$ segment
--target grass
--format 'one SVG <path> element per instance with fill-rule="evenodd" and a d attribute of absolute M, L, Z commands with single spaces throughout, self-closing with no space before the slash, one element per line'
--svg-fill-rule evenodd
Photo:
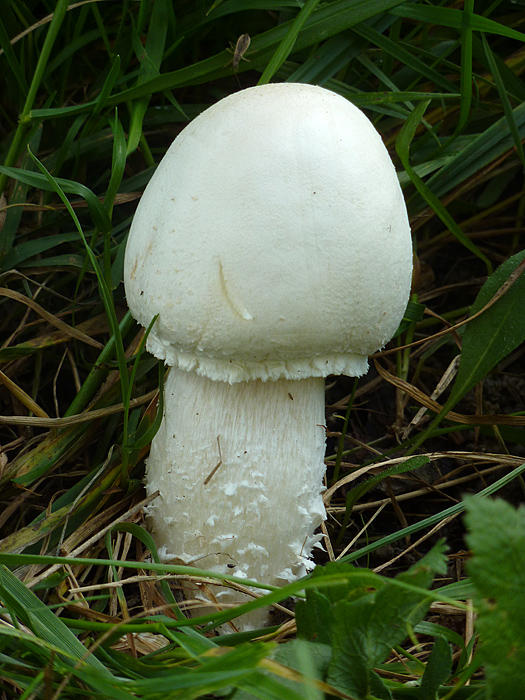
<path fill-rule="evenodd" d="M 405 3 L 400 0 L 356 1 L 110 0 L 4 0 L 0 20 L 0 192 L 0 501 L 0 691 L 3 698 L 309 698 L 512 698 L 509 644 L 519 661 L 525 647 L 519 613 L 510 602 L 524 571 L 519 511 L 481 507 L 495 493 L 517 507 L 524 499 L 525 407 L 523 403 L 524 261 L 525 12 L 509 0 Z M 410 304 L 397 336 L 358 383 L 343 377 L 327 381 L 327 550 L 313 576 L 255 599 L 242 607 L 187 620 L 175 590 L 189 576 L 209 591 L 221 580 L 241 586 L 234 578 L 161 563 L 144 522 L 143 464 L 158 423 L 162 366 L 144 351 L 145 335 L 128 314 L 121 280 L 126 237 L 138 199 L 167 146 L 193 116 L 237 89 L 275 80 L 321 84 L 361 107 L 375 124 L 396 163 L 410 215 L 418 270 Z M 253 635 L 235 632 L 235 617 L 246 608 L 281 604 L 282 624 Z M 486 602 L 490 560 L 510 591 L 494 598 L 506 632 Z M 251 46 L 234 74 L 229 46 L 248 32 Z M 496 518 L 507 526 L 505 539 L 490 544 Z M 213 627 L 231 621 L 232 634 L 214 637 Z M 472 598 L 480 619 L 481 645 L 473 628 Z M 475 552 L 471 580 L 465 567 L 468 546 Z M 469 509 L 467 541 L 461 513 Z M 296 619 L 286 601 L 297 596 Z M 497 557 L 507 541 L 512 557 Z"/>

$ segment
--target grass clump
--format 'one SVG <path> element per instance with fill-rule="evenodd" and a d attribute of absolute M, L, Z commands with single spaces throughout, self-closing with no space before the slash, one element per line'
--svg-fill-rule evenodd
<path fill-rule="evenodd" d="M 135 697 L 322 698 L 516 698 L 523 656 L 520 614 L 515 608 L 522 577 L 521 519 L 525 441 L 523 193 L 525 114 L 525 14 L 508 0 L 417 3 L 398 0 L 281 2 L 130 0 L 120 2 L 4 0 L 0 20 L 0 196 L 0 689 L 4 698 Z M 412 299 L 395 341 L 376 359 L 373 371 L 357 383 L 340 377 L 327 386 L 328 469 L 326 549 L 311 577 L 278 590 L 266 590 L 242 607 L 188 619 L 176 589 L 188 577 L 212 595 L 214 586 L 246 583 L 198 569 L 161 564 L 142 517 L 147 501 L 141 485 L 145 459 L 161 413 L 162 367 L 144 351 L 145 336 L 128 314 L 121 276 L 127 232 L 138 200 L 166 148 L 188 121 L 219 99 L 243 87 L 272 81 L 314 82 L 341 94 L 368 113 L 395 159 L 409 209 L 417 261 Z M 263 604 L 277 607 L 276 626 L 256 633 L 237 633 L 234 617 Z M 252 37 L 249 49 L 234 71 L 229 46 L 245 33 Z M 231 634 L 213 636 L 217 625 L 231 625 Z M 474 611 L 479 614 L 480 645 L 473 627 Z M 468 539 L 459 515 L 467 508 Z M 296 618 L 288 603 L 291 595 L 297 598 Z M 497 492 L 507 503 L 490 501 Z"/>

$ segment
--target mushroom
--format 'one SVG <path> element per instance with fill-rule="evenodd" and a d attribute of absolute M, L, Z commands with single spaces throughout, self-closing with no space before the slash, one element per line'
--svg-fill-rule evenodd
<path fill-rule="evenodd" d="M 148 514 L 161 558 L 274 585 L 289 583 L 312 569 L 311 549 L 321 538 L 315 531 L 325 518 L 322 494 L 325 469 L 324 378 L 328 375 L 362 376 L 368 369 L 367 356 L 383 347 L 396 331 L 408 301 L 412 267 L 411 237 L 406 209 L 395 169 L 378 133 L 360 110 L 339 95 L 314 85 L 286 83 L 247 88 L 219 101 L 187 125 L 168 150 L 146 188 L 133 220 L 126 249 L 124 273 L 127 300 L 133 316 L 146 328 L 158 313 L 147 342 L 148 351 L 171 366 L 165 387 L 164 417 L 151 446 L 146 479 L 148 492 L 161 491 Z M 247 598 L 226 587 L 216 598 L 222 606 Z M 266 613 L 245 615 L 244 628 L 263 625 Z"/>

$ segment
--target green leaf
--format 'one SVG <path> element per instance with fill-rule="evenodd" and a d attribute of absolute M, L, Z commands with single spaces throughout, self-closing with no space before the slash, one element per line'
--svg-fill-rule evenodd
<path fill-rule="evenodd" d="M 355 599 L 370 592 L 371 583 L 369 571 L 357 568 L 351 564 L 339 562 L 330 562 L 323 566 L 317 566 L 310 576 L 310 581 L 318 581 L 321 590 L 314 588 L 307 588 L 305 594 L 305 600 L 296 602 L 296 618 L 299 637 L 306 640 L 313 640 L 320 643 L 331 644 L 332 638 L 331 632 L 334 621 L 334 605 L 342 600 Z M 322 582 L 328 578 L 342 574 L 346 577 L 334 584 L 324 587 Z M 379 578 L 376 585 L 382 585 Z"/>
<path fill-rule="evenodd" d="M 285 678 L 280 680 L 283 686 L 294 692 L 299 692 L 304 700 L 323 700 L 327 696 L 319 689 L 305 679 L 319 681 L 324 679 L 331 656 L 331 648 L 327 645 L 307 642 L 301 639 L 296 639 L 284 644 L 278 645 L 276 649 L 271 653 L 270 658 L 285 666 L 302 674 L 306 682 L 302 683 L 296 680 Z M 288 699 L 286 692 L 283 696 L 283 700 Z"/>
<path fill-rule="evenodd" d="M 444 224 L 457 239 L 463 245 L 486 264 L 488 272 L 492 271 L 491 263 L 484 253 L 466 236 L 437 196 L 423 181 L 410 164 L 409 150 L 417 128 L 428 106 L 428 102 L 422 102 L 417 105 L 401 130 L 396 141 L 396 151 L 406 172 L 415 188 Z"/>
<path fill-rule="evenodd" d="M 4 163 L 8 166 L 14 165 L 19 158 L 26 142 L 26 134 L 29 122 L 28 116 L 37 97 L 38 91 L 43 80 L 47 65 L 55 42 L 58 37 L 62 23 L 68 10 L 69 0 L 57 0 L 52 15 L 52 19 L 49 25 L 43 45 L 38 52 L 38 62 L 32 73 L 31 83 L 25 97 L 25 102 L 18 121 L 18 125 L 5 158 Z M 0 192 L 4 191 L 8 179 L 2 174 L 0 178 Z"/>
<path fill-rule="evenodd" d="M 106 677 L 112 677 L 110 671 L 95 657 L 89 652 L 77 638 L 51 610 L 10 571 L 4 566 L 0 566 L 0 597 L 5 605 L 11 609 L 38 638 L 53 645 L 61 650 L 64 663 L 71 666 L 79 662 L 84 663 Z"/>
<path fill-rule="evenodd" d="M 119 120 L 117 111 L 115 110 L 114 120 L 110 122 L 113 133 L 113 151 L 112 158 L 111 175 L 104 200 L 104 205 L 110 217 L 111 215 L 115 198 L 123 178 L 126 162 L 126 139 L 124 130 Z"/>
<path fill-rule="evenodd" d="M 482 35 L 483 46 L 489 67 L 497 87 L 498 92 L 508 124 L 509 129 L 512 136 L 517 153 L 523 166 L 525 167 L 525 155 L 521 139 L 507 91 L 503 82 L 495 57 L 490 48 L 486 37 Z"/>
<path fill-rule="evenodd" d="M 352 508 L 359 499 L 378 484 L 388 477 L 408 472 L 421 467 L 429 463 L 430 459 L 426 456 L 419 455 L 399 463 L 379 473 L 367 478 L 361 483 L 349 490 L 346 499 L 347 510 Z"/>
<path fill-rule="evenodd" d="M 379 540 L 349 554 L 340 559 L 340 563 L 355 561 L 382 547 L 386 546 L 422 530 L 433 526 L 449 517 L 457 514 L 465 510 L 465 503 L 462 501 L 429 517 L 423 519 L 384 537 Z M 484 498 L 497 492 L 521 474 L 525 472 L 525 463 L 512 470 L 512 471 L 488 486 L 477 494 L 477 497 Z M 462 581 L 460 588 L 454 584 L 444 588 L 444 590 L 450 590 L 452 597 L 468 597 L 469 589 Z"/>
<path fill-rule="evenodd" d="M 415 626 L 414 631 L 418 634 L 444 639 L 450 643 L 456 645 L 459 649 L 464 648 L 465 643 L 463 638 L 456 632 L 442 625 L 430 622 L 424 621 Z M 454 592 L 447 592 L 447 587 L 440 587 L 440 594 L 443 590 L 445 595 L 452 597 L 454 597 Z M 465 597 L 470 597 L 471 593 L 470 591 L 466 596 L 457 596 L 458 598 Z M 468 580 L 463 580 L 469 584 Z"/>
<path fill-rule="evenodd" d="M 507 116 L 504 116 L 479 134 L 468 138 L 468 143 L 427 181 L 427 185 L 439 198 L 478 173 L 509 150 L 514 147 L 513 137 L 511 133 Z M 512 120 L 519 132 L 521 138 L 525 137 L 525 102 L 520 104 L 512 110 Z"/>
<path fill-rule="evenodd" d="M 353 28 L 354 33 L 374 44 L 385 52 L 385 54 L 392 56 L 396 59 L 422 76 L 424 76 L 439 86 L 453 93 L 457 93 L 457 86 L 432 67 L 429 63 L 415 57 L 411 51 L 406 48 L 404 43 L 400 41 L 395 41 L 375 30 L 367 24 L 363 23 Z"/>
<path fill-rule="evenodd" d="M 155 563 L 160 564 L 161 562 L 155 543 L 151 535 L 143 528 L 138 525 L 129 523 L 122 523 L 111 529 L 114 531 L 128 532 L 142 542 L 150 552 L 152 559 Z M 180 611 L 167 580 L 161 580 L 160 585 L 167 603 L 171 606 L 171 610 L 177 619 L 185 619 L 183 614 Z"/>
<path fill-rule="evenodd" d="M 0 45 L 5 56 L 6 61 L 14 76 L 22 92 L 27 94 L 29 87 L 26 81 L 24 73 L 17 58 L 15 51 L 12 45 L 8 31 L 7 31 L 2 17 L 0 15 Z"/>
<path fill-rule="evenodd" d="M 111 230 L 112 224 L 106 211 L 94 193 L 86 186 L 76 182 L 59 178 L 54 178 L 54 182 L 67 194 L 74 194 L 83 198 L 87 203 L 95 225 L 98 229 L 104 232 Z M 42 174 L 11 167 L 0 166 L 0 173 L 4 174 L 16 180 L 37 188 L 48 191 L 56 191 L 56 187 Z"/>
<path fill-rule="evenodd" d="M 422 678 L 420 689 L 418 696 L 418 700 L 436 700 L 439 686 L 447 680 L 451 672 L 452 666 L 452 653 L 450 645 L 445 638 L 438 636 L 435 641 Z"/>
<path fill-rule="evenodd" d="M 455 134 L 458 134 L 467 125 L 471 111 L 472 93 L 472 43 L 473 39 L 470 21 L 473 11 L 474 0 L 465 0 L 465 6 L 463 11 L 461 33 L 461 63 L 460 80 L 461 90 L 460 113 L 455 129 Z"/>
<path fill-rule="evenodd" d="M 467 514 L 465 518 L 469 532 L 467 542 L 473 553 L 472 559 L 468 564 L 468 571 L 476 590 L 474 600 L 478 614 L 477 627 L 481 640 L 479 651 L 486 670 L 487 682 L 492 696 L 502 700 L 515 700 L 522 697 L 525 663 L 525 608 L 523 604 L 523 592 L 525 588 L 525 509 L 522 505 L 518 510 L 501 500 L 497 500 L 465 498 Z"/>
<path fill-rule="evenodd" d="M 11 269 L 25 262 L 31 260 L 31 265 L 40 261 L 31 259 L 46 251 L 53 249 L 62 244 L 79 240 L 78 232 L 63 233 L 55 235 L 50 235 L 34 240 L 24 242 L 13 248 L 9 254 L 4 258 L 3 265 L 6 270 Z M 47 265 L 47 259 L 45 261 Z"/>
<path fill-rule="evenodd" d="M 446 26 L 460 30 L 466 25 L 472 30 L 490 33 L 524 42 L 525 38 L 524 34 L 488 18 L 470 12 L 465 14 L 462 10 L 404 3 L 404 4 L 391 10 L 391 14 L 413 20 Z"/>
<path fill-rule="evenodd" d="M 331 628 L 333 624 L 333 606 L 326 594 L 315 589 L 306 590 L 306 601 L 297 600 L 296 607 L 296 613 L 297 633 L 299 638 L 306 640 L 312 640 L 321 644 L 331 645 Z"/>
<path fill-rule="evenodd" d="M 23 182 L 15 182 L 9 198 L 9 203 L 11 206 L 7 209 L 6 218 L 3 224 L 0 228 L 0 265 L 2 270 L 9 270 L 11 267 L 7 260 L 10 256 L 12 252 L 12 247 L 18 232 L 27 196 L 28 185 Z M 40 126 L 33 129 L 29 137 L 30 149 L 39 150 L 42 133 L 42 128 Z M 33 170 L 33 164 L 28 153 L 24 153 L 21 162 L 22 169 Z"/>
<path fill-rule="evenodd" d="M 400 644 L 408 635 L 410 628 L 422 620 L 428 610 L 430 599 L 427 593 L 435 574 L 447 570 L 443 543 L 439 543 L 426 557 L 406 573 L 398 576 L 395 581 L 386 583 L 377 591 L 363 595 L 356 600 L 338 602 L 334 607 L 334 622 L 332 631 L 333 647 L 333 659 L 330 665 L 328 681 L 337 688 L 360 700 L 366 700 L 371 695 L 382 699 L 391 697 L 389 692 L 373 669 L 387 658 L 393 646 Z"/>
<path fill-rule="evenodd" d="M 423 321 L 426 305 L 410 300 L 404 314 L 403 318 L 398 327 L 393 337 L 396 338 L 404 332 L 415 322 Z"/>
<path fill-rule="evenodd" d="M 172 673 L 164 676 L 139 679 L 130 682 L 126 687 L 132 692 L 136 693 L 141 697 L 160 697 L 157 693 L 173 693 L 177 691 L 184 691 L 170 697 L 178 697 L 182 700 L 200 697 L 205 694 L 229 685 L 241 685 L 244 680 L 251 677 L 259 661 L 265 658 L 274 647 L 274 643 L 263 643 L 259 642 L 230 649 L 225 653 L 220 653 L 213 655 L 201 655 L 198 660 L 201 664 L 192 668 L 182 667 L 174 668 Z"/>
<path fill-rule="evenodd" d="M 467 324 L 463 336 L 463 344 L 460 363 L 456 379 L 446 406 L 447 411 L 492 370 L 494 366 L 521 344 L 525 339 L 525 275 L 521 274 L 504 295 L 482 314 Z M 513 256 L 499 267 L 487 280 L 480 291 L 471 309 L 471 317 L 482 309 L 493 297 L 525 258 L 525 250 Z"/>
<path fill-rule="evenodd" d="M 463 343 L 460 362 L 456 379 L 448 399 L 440 412 L 432 421 L 428 428 L 420 433 L 410 450 L 414 450 L 420 445 L 461 398 L 490 372 L 494 366 L 516 348 L 525 338 L 525 315 L 523 309 L 525 302 L 525 275 L 519 265 L 523 265 L 525 250 L 511 257 L 496 270 L 484 284 L 471 308 L 471 316 L 483 309 L 513 275 L 517 277 L 505 293 L 479 316 L 468 323 L 463 333 Z"/>
<path fill-rule="evenodd" d="M 340 531 L 336 543 L 340 544 L 351 518 L 353 508 L 357 501 L 375 486 L 386 478 L 419 468 L 431 461 L 425 456 L 416 456 L 412 458 L 397 464 L 373 476 L 367 478 L 360 483 L 349 490 L 346 496 L 346 509 Z"/>
<path fill-rule="evenodd" d="M 95 102 L 94 108 L 90 116 L 90 122 L 93 123 L 105 107 L 113 89 L 115 83 L 120 73 L 120 56 L 116 55 L 113 60 L 104 84 Z"/>
<path fill-rule="evenodd" d="M 280 43 L 277 49 L 267 65 L 258 83 L 260 86 L 268 83 L 291 52 L 299 34 L 308 17 L 312 14 L 320 0 L 307 0 L 303 7 L 298 14 L 284 38 Z"/>

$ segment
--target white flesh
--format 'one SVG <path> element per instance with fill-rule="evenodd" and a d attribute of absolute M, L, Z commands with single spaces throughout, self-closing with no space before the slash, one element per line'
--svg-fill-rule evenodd
<path fill-rule="evenodd" d="M 282 585 L 303 575 L 311 566 L 310 551 L 320 537 L 313 532 L 325 518 L 322 494 L 325 469 L 324 378 L 230 383 L 212 380 L 172 367 L 165 386 L 164 420 L 153 442 L 147 468 L 147 492 L 161 491 L 149 513 L 155 539 L 164 560 L 178 560 L 198 567 L 275 585 Z M 220 604 L 228 604 L 248 600 L 240 594 L 222 588 L 213 590 Z M 264 616 L 254 614 L 240 623 L 244 629 L 265 624 Z"/>

